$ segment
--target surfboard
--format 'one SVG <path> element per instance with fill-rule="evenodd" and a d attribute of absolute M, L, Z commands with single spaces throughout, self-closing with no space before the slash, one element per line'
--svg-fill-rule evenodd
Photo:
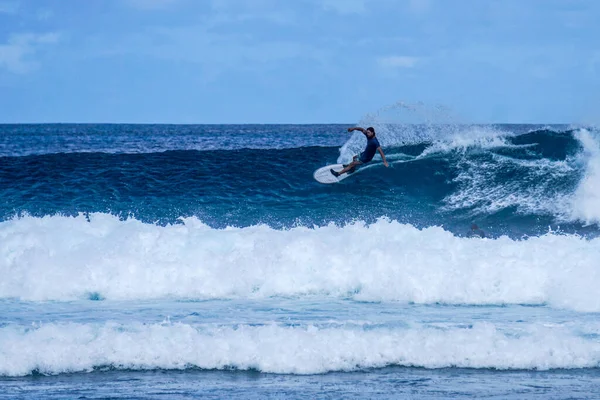
<path fill-rule="evenodd" d="M 343 169 L 343 164 L 331 164 L 333 165 L 328 165 L 320 168 L 313 172 L 313 176 L 315 180 L 321 183 L 326 184 L 330 184 L 337 183 L 341 181 L 354 173 L 345 173 L 339 176 L 340 177 L 336 177 L 329 171 L 332 169 L 335 171 L 339 171 Z"/>

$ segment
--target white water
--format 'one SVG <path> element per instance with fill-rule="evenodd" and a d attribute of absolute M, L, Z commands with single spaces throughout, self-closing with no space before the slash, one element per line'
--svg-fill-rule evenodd
<path fill-rule="evenodd" d="M 600 145 L 597 138 L 592 135 L 592 133 L 583 129 L 577 132 L 576 137 L 582 145 L 584 150 L 580 161 L 585 164 L 585 174 L 578 187 L 572 199 L 571 210 L 571 215 L 572 219 L 580 220 L 589 224 L 594 223 L 600 223 Z"/>
<path fill-rule="evenodd" d="M 561 220 L 571 220 L 567 216 L 571 211 L 570 194 L 558 189 L 564 180 L 577 173 L 576 169 L 571 160 L 560 161 L 548 160 L 522 160 L 493 154 L 493 162 L 484 162 L 464 158 L 459 165 L 460 172 L 454 180 L 460 188 L 445 199 L 445 209 L 459 209 L 474 208 L 478 213 L 491 214 L 510 207 L 515 207 L 519 213 L 537 215 L 544 214 L 553 215 Z M 498 182 L 498 175 L 504 171 L 522 171 L 518 179 Z"/>
<path fill-rule="evenodd" d="M 46 374 L 89 371 L 96 367 L 112 367 L 122 369 L 183 369 L 193 367 L 205 369 L 256 369 L 264 372 L 310 374 L 398 365 L 432 368 L 454 367 L 512 369 L 537 369 L 597 367 L 600 360 L 600 342 L 576 335 L 564 326 L 548 326 L 541 324 L 529 324 L 505 331 L 491 323 L 477 323 L 471 327 L 443 329 L 419 326 L 404 329 L 318 328 L 314 326 L 292 327 L 273 325 L 254 326 L 242 325 L 234 327 L 210 325 L 206 326 L 194 326 L 186 324 L 140 324 L 122 325 L 108 322 L 101 324 L 53 323 L 27 328 L 11 326 L 0 328 L 0 376 L 22 376 L 36 371 Z"/>
<path fill-rule="evenodd" d="M 195 219 L 185 219 L 185 224 L 163 227 L 132 220 L 122 221 L 107 214 L 94 214 L 89 222 L 83 217 L 27 217 L 0 223 L 0 298 L 15 298 L 23 300 L 67 300 L 87 298 L 92 293 L 107 299 L 195 298 L 266 298 L 270 296 L 299 296 L 310 294 L 353 298 L 358 300 L 461 304 L 547 304 L 553 307 L 585 311 L 600 311 L 600 299 L 597 295 L 600 279 L 600 239 L 588 240 L 580 237 L 550 234 L 516 242 L 506 237 L 485 240 L 460 238 L 438 227 L 421 230 L 392 221 L 381 220 L 371 225 L 355 224 L 342 227 L 333 226 L 277 230 L 264 226 L 241 228 L 213 229 Z"/>

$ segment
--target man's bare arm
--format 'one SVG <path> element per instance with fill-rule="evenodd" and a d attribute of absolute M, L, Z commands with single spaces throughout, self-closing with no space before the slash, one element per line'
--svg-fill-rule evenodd
<path fill-rule="evenodd" d="M 387 168 L 389 166 L 388 162 L 386 160 L 384 153 L 381 148 L 382 147 L 378 147 L 378 149 L 377 149 L 379 152 L 382 158 L 384 164 Z"/>
<path fill-rule="evenodd" d="M 348 132 L 351 132 L 356 130 L 360 131 L 364 134 L 367 135 L 366 131 L 367 130 L 361 127 L 350 127 L 352 128 L 348 128 Z"/>

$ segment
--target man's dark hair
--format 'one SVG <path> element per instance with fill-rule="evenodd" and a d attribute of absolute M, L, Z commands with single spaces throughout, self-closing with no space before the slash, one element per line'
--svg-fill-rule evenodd
<path fill-rule="evenodd" d="M 365 130 L 372 132 L 374 135 L 375 133 L 375 131 L 373 127 L 369 127 Z"/>

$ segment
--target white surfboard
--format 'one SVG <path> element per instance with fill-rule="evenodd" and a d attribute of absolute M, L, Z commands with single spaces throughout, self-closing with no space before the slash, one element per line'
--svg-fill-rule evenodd
<path fill-rule="evenodd" d="M 354 173 L 345 173 L 337 177 L 332 174 L 330 170 L 339 171 L 343 169 L 343 164 L 331 164 L 333 165 L 328 165 L 320 168 L 315 171 L 313 175 L 314 179 L 323 184 L 328 184 L 337 183 L 344 179 L 353 174 Z"/>

